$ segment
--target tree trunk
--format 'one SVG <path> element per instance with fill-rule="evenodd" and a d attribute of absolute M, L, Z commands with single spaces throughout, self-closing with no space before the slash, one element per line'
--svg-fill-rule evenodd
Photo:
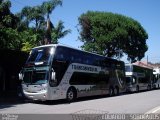
<path fill-rule="evenodd" d="M 49 16 L 49 14 L 47 14 L 47 27 L 46 25 L 47 29 L 46 27 L 46 33 L 44 43 L 47 44 L 51 44 L 51 24 Z"/>

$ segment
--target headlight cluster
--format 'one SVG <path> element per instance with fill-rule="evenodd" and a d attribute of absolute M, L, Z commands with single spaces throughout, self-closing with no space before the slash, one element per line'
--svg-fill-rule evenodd
<path fill-rule="evenodd" d="M 45 87 L 41 87 L 43 88 L 39 90 L 42 91 L 43 91 L 48 89 Z"/>
<path fill-rule="evenodd" d="M 44 91 L 47 90 L 47 85 L 46 84 L 42 84 L 41 89 L 40 91 Z"/>

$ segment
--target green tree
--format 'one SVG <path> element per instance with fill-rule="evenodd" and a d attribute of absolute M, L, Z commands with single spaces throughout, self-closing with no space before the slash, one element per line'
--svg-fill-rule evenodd
<path fill-rule="evenodd" d="M 58 5 L 62 5 L 62 0 L 49 0 L 51 1 L 46 1 L 42 3 L 42 6 L 44 14 L 48 15 L 47 16 L 47 19 L 51 18 L 49 16 L 52 12 Z"/>
<path fill-rule="evenodd" d="M 41 37 L 39 40 L 41 40 L 40 45 L 41 44 L 47 44 L 54 43 L 58 43 L 58 39 L 62 38 L 63 37 L 69 33 L 70 33 L 70 30 L 64 30 L 64 26 L 62 21 L 59 21 L 57 26 L 54 27 L 53 23 L 50 20 L 50 15 L 55 8 L 59 5 L 62 5 L 62 1 L 60 0 L 49 0 L 51 1 L 46 1 L 42 3 L 43 4 L 39 6 L 35 6 L 31 7 L 27 6 L 23 8 L 21 13 L 18 14 L 18 15 L 21 20 L 20 25 L 21 23 L 20 28 L 24 29 L 25 28 L 29 29 L 29 25 L 32 24 L 32 29 L 36 28 L 36 34 L 40 32 L 42 36 Z M 25 44 L 26 43 L 22 44 L 25 45 L 29 46 L 27 41 L 27 43 Z M 33 23 L 35 23 L 35 27 L 33 27 Z M 45 20 L 45 16 L 47 16 L 46 21 Z M 42 41 L 42 39 L 43 39 L 45 40 Z M 24 49 L 22 50 L 27 50 L 25 49 Z M 25 46 L 23 47 L 26 48 Z M 43 30 L 43 34 L 42 32 Z M 24 27 L 25 26 L 27 27 Z"/>
<path fill-rule="evenodd" d="M 21 47 L 21 40 L 20 40 L 18 32 L 16 28 L 17 26 L 17 22 L 18 18 L 10 11 L 11 3 L 9 0 L 0 0 L 0 48 L 2 49 L 6 48 L 4 49 L 18 49 L 18 51 Z"/>
<path fill-rule="evenodd" d="M 45 21 L 44 13 L 42 8 L 41 6 L 37 6 L 31 7 L 27 6 L 23 8 L 21 12 L 20 14 L 19 12 L 19 17 L 21 21 L 21 23 L 24 23 L 28 29 L 29 27 L 29 25 L 32 24 L 32 27 L 35 28 L 36 31 L 39 29 L 43 28 Z M 34 26 L 36 27 L 33 27 Z"/>
<path fill-rule="evenodd" d="M 61 21 L 59 21 L 57 25 L 53 28 L 52 29 L 51 35 L 52 39 L 52 43 L 57 44 L 58 43 L 58 39 L 65 37 L 67 34 L 71 32 L 71 30 L 70 29 L 64 30 L 64 28 L 65 28 L 63 24 L 65 24 Z"/>
<path fill-rule="evenodd" d="M 31 49 L 32 48 L 38 45 L 39 45 L 39 41 L 42 39 L 42 35 L 44 32 L 39 30 L 38 32 L 32 29 L 27 29 L 29 30 L 25 30 L 21 32 L 19 32 L 19 36 L 21 36 L 22 45 L 21 50 L 23 51 L 27 51 L 28 53 Z"/>
<path fill-rule="evenodd" d="M 8 0 L 0 0 L 0 28 L 15 28 L 16 24 L 16 20 L 17 18 L 10 12 L 11 2 Z"/>
<path fill-rule="evenodd" d="M 62 5 L 62 0 L 52 0 L 44 2 L 43 2 L 42 6 L 44 14 L 48 15 L 47 16 L 47 22 L 46 35 L 45 34 L 47 41 L 47 45 L 49 43 L 50 45 L 51 42 L 51 38 L 52 40 L 51 36 L 51 32 L 52 28 L 54 28 L 53 24 L 50 20 L 50 16 L 49 16 L 52 12 L 58 5 Z"/>
<path fill-rule="evenodd" d="M 122 15 L 105 12 L 96 12 L 88 11 L 87 13 L 83 14 L 79 17 L 80 31 L 80 40 L 85 43 L 84 44 L 81 48 L 87 51 L 94 52 L 110 57 L 122 57 L 124 53 L 125 54 L 128 55 L 128 59 L 132 61 L 133 62 L 139 60 L 141 60 L 144 56 L 144 55 L 148 48 L 146 42 L 147 38 L 148 40 L 148 35 L 141 25 L 140 23 L 133 19 Z"/>
<path fill-rule="evenodd" d="M 22 46 L 21 47 L 22 41 L 17 30 L 16 29 L 8 28 L 2 28 L 4 29 L 0 29 L 0 35 L 1 33 L 0 38 L 0 48 L 3 49 L 11 49 L 20 50 Z"/>
<path fill-rule="evenodd" d="M 41 43 L 45 44 L 44 39 L 45 34 L 47 37 L 49 36 L 51 42 L 51 33 L 53 38 L 52 41 L 54 43 L 58 43 L 58 39 L 63 37 L 71 31 L 69 30 L 64 30 L 64 26 L 62 21 L 59 22 L 57 26 L 54 27 L 52 23 L 49 18 L 49 16 L 55 8 L 56 6 L 61 5 L 62 5 L 62 1 L 60 0 L 51 0 L 43 3 L 42 5 L 30 7 L 31 6 L 25 6 L 22 10 L 22 11 L 14 15 L 10 10 L 11 4 L 12 3 L 8 0 L 0 0 L 0 48 L 3 49 L 3 48 L 20 50 L 25 51 L 30 51 L 31 48 L 36 46 L 38 45 L 42 45 Z M 46 29 L 46 25 L 47 23 L 47 27 Z"/>
<path fill-rule="evenodd" d="M 23 22 L 26 26 L 28 29 L 29 27 L 29 25 L 31 21 L 32 7 L 28 6 L 25 6 L 22 10 L 20 14 L 20 16 L 19 16 L 21 21 L 19 22 Z"/>

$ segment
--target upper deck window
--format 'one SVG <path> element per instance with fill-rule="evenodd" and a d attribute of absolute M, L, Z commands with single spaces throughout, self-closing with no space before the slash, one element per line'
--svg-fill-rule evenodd
<path fill-rule="evenodd" d="M 27 63 L 30 63 L 43 62 L 47 64 L 49 63 L 49 60 L 51 56 L 53 51 L 53 47 L 44 47 L 40 48 L 36 48 L 32 50 L 29 57 L 27 61 Z"/>
<path fill-rule="evenodd" d="M 126 65 L 125 67 L 125 71 L 128 72 L 132 72 L 132 67 L 130 65 Z"/>

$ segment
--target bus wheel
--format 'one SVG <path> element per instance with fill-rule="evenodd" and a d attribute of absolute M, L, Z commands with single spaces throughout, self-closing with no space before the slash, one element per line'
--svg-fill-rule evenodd
<path fill-rule="evenodd" d="M 109 89 L 109 96 L 114 96 L 114 89 L 115 88 L 111 87 Z"/>
<path fill-rule="evenodd" d="M 136 92 L 139 92 L 139 86 L 136 86 Z"/>
<path fill-rule="evenodd" d="M 117 87 L 115 87 L 114 93 L 115 95 L 119 95 L 119 88 Z"/>
<path fill-rule="evenodd" d="M 70 102 L 74 101 L 76 97 L 76 93 L 74 89 L 75 88 L 69 88 L 67 92 L 67 97 L 66 97 L 68 102 Z"/>

